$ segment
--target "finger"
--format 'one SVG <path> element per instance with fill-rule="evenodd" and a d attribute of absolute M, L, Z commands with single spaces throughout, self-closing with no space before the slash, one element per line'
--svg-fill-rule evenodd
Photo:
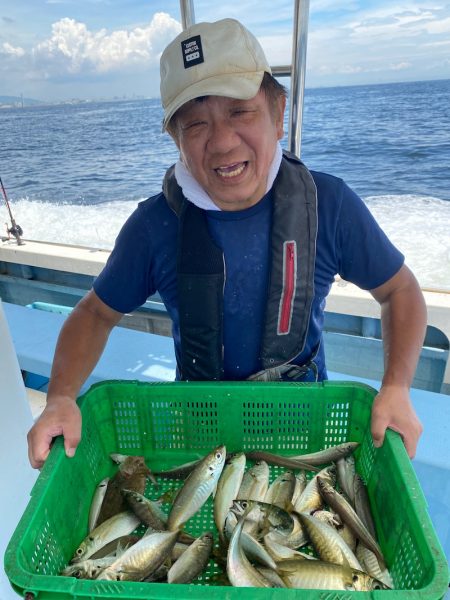
<path fill-rule="evenodd" d="M 75 455 L 76 449 L 80 441 L 81 435 L 81 427 L 78 422 L 75 424 L 71 424 L 66 426 L 63 431 L 64 439 L 64 446 L 66 455 L 68 458 L 72 458 Z"/>
<path fill-rule="evenodd" d="M 386 430 L 388 426 L 388 421 L 382 416 L 372 412 L 371 427 L 371 432 L 373 440 L 374 445 L 377 449 L 383 445 Z"/>
<path fill-rule="evenodd" d="M 41 469 L 44 463 L 47 458 L 50 451 L 50 445 L 52 438 L 45 437 L 44 439 L 40 440 L 33 437 L 29 440 L 29 445 L 28 454 L 30 463 L 33 468 L 37 469 Z"/>

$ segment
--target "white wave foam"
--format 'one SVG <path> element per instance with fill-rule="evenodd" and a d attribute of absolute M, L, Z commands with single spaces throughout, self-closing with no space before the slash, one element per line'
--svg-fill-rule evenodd
<path fill-rule="evenodd" d="M 365 199 L 368 207 L 386 233 L 395 245 L 403 252 L 407 264 L 415 274 L 422 287 L 450 290 L 450 202 L 431 197 L 411 195 L 399 195 L 393 196 L 387 196 L 369 197 Z"/>
<path fill-rule="evenodd" d="M 386 195 L 365 198 L 367 205 L 394 244 L 405 254 L 407 263 L 414 272 L 422 287 L 450 289 L 450 203 L 437 198 L 411 195 Z M 24 229 L 24 238 L 38 240 L 87 246 L 106 249 L 112 248 L 116 237 L 122 225 L 138 204 L 133 201 L 115 201 L 94 206 L 88 205 L 55 204 L 47 202 L 36 202 L 22 199 L 11 205 L 15 220 Z M 9 221 L 9 216 L 3 203 L 0 207 L 0 223 Z"/>

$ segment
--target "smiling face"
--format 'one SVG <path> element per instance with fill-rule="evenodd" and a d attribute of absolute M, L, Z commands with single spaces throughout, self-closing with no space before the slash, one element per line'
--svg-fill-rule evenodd
<path fill-rule="evenodd" d="M 190 101 L 180 108 L 176 116 L 176 124 L 173 137 L 180 151 L 181 159 L 192 175 L 208 194 L 215 204 L 222 210 L 242 210 L 255 204 L 264 196 L 269 169 L 274 156 L 277 142 L 283 135 L 283 120 L 285 104 L 285 97 L 280 97 L 271 107 L 262 89 L 251 100 L 241 100 L 218 96 L 208 96 Z"/>

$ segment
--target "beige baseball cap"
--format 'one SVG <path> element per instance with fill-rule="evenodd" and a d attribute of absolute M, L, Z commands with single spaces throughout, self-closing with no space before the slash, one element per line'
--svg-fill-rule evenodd
<path fill-rule="evenodd" d="M 259 41 L 240 23 L 233 19 L 224 19 L 213 23 L 206 22 L 195 24 L 178 35 L 165 49 L 160 60 L 160 90 L 164 113 L 163 128 L 165 129 L 172 116 L 184 104 L 190 100 L 203 96 L 215 95 L 241 99 L 250 99 L 258 93 L 265 72 L 272 73 Z"/>

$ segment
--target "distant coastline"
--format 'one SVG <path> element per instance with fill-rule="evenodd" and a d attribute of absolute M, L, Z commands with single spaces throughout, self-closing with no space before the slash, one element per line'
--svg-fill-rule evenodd
<path fill-rule="evenodd" d="M 54 100 L 43 100 L 19 96 L 0 95 L 0 109 L 15 108 L 23 108 L 37 106 L 72 105 L 107 102 L 116 102 L 144 100 L 152 100 L 156 97 L 135 94 L 127 95 L 120 96 L 85 98 L 74 98 Z M 306 85 L 305 90 L 307 92 L 352 88 L 360 88 L 382 86 L 391 86 L 426 83 L 430 83 L 442 81 L 450 81 L 450 77 L 433 79 L 390 82 L 363 83 L 348 85 L 316 86 L 311 86 Z M 278 79 L 289 91 L 290 85 L 290 79 L 283 77 Z"/>
<path fill-rule="evenodd" d="M 132 101 L 150 99 L 143 96 L 134 95 L 130 97 L 124 96 L 124 97 L 102 98 L 85 99 L 75 98 L 64 100 L 46 101 L 30 98 L 24 98 L 20 96 L 0 96 L 0 109 L 19 108 L 27 108 L 37 106 L 71 105 L 80 104 L 84 104 L 100 102 L 115 102 Z"/>

